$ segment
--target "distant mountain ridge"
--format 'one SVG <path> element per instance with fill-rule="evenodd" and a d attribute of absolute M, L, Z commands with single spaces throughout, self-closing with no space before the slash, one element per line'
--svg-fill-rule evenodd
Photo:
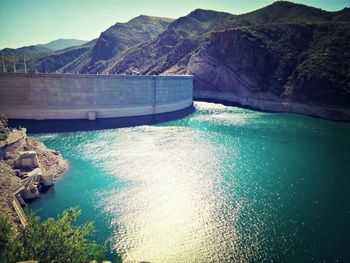
<path fill-rule="evenodd" d="M 225 100 L 245 106 L 268 110 L 299 112 L 334 119 L 350 119 L 350 8 L 334 12 L 329 12 L 316 8 L 284 1 L 279 1 L 247 14 L 237 15 L 209 10 L 197 9 L 186 16 L 174 20 L 165 18 L 142 16 L 137 17 L 125 23 L 117 23 L 102 33 L 99 38 L 83 45 L 69 48 L 46 55 L 34 57 L 28 61 L 28 68 L 32 71 L 37 70 L 41 72 L 75 72 L 84 73 L 157 75 L 178 74 L 194 74 L 194 94 L 196 98 Z M 20 61 L 18 70 L 23 70 Z"/>
<path fill-rule="evenodd" d="M 30 45 L 32 46 L 28 46 L 17 48 L 18 49 L 9 48 L 5 48 L 1 50 L 0 49 L 0 54 L 3 56 L 8 56 L 6 57 L 15 56 L 32 55 L 48 53 L 52 51 L 52 50 L 44 46 L 38 45 Z"/>
<path fill-rule="evenodd" d="M 70 47 L 83 45 L 89 41 L 84 40 L 74 39 L 58 39 L 56 40 L 55 40 L 45 44 L 41 44 L 40 46 L 42 46 L 54 51 L 61 50 Z"/>
<path fill-rule="evenodd" d="M 89 41 L 74 39 L 58 39 L 53 41 L 52 41 L 45 44 L 39 44 L 27 46 L 22 47 L 14 49 L 15 48 L 5 48 L 1 50 L 0 49 L 0 54 L 7 56 L 31 55 L 46 53 L 48 53 L 54 51 L 61 50 L 70 47 L 82 45 L 88 42 Z"/>

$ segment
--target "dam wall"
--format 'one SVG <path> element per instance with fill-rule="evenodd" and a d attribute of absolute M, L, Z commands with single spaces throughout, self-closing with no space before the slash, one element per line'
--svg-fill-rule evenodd
<path fill-rule="evenodd" d="M 38 120 L 51 119 L 82 119 L 109 118 L 151 115 L 176 111 L 191 107 L 193 100 L 193 77 L 188 75 L 180 76 L 142 76 L 120 75 L 86 75 L 64 74 L 0 73 L 0 112 L 4 113 L 9 119 L 34 119 Z"/>

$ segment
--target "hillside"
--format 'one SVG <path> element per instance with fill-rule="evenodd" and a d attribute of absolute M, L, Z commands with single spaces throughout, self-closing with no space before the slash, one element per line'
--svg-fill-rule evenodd
<path fill-rule="evenodd" d="M 350 9 L 345 9 L 341 11 L 333 12 L 328 12 L 321 9 L 308 6 L 300 4 L 296 4 L 291 2 L 285 1 L 278 1 L 268 6 L 255 11 L 237 16 L 226 23 L 224 27 L 233 27 L 242 26 L 257 25 L 275 23 L 313 23 L 328 22 L 345 21 L 349 21 L 349 13 Z"/>
<path fill-rule="evenodd" d="M 88 42 L 86 41 L 74 39 L 59 39 L 50 42 L 46 44 L 40 44 L 22 47 L 14 49 L 15 48 L 5 48 L 1 50 L 0 49 L 0 54 L 6 56 L 21 56 L 25 55 L 30 57 L 32 55 L 47 53 L 54 51 L 61 50 L 70 47 L 83 45 L 84 44 Z"/>
<path fill-rule="evenodd" d="M 212 32 L 228 19 L 234 16 L 230 14 L 206 10 L 197 9 L 187 16 L 179 18 L 168 26 L 167 30 L 160 35 L 153 41 L 148 42 L 128 50 L 116 59 L 116 62 L 108 67 L 105 72 L 115 73 L 138 74 L 154 74 L 171 73 L 182 74 L 186 73 L 186 69 L 188 61 L 192 53 L 198 46 L 200 37 Z"/>
<path fill-rule="evenodd" d="M 30 45 L 32 46 L 28 46 L 15 49 L 9 48 L 7 48 L 0 50 L 1 55 L 7 57 L 17 56 L 21 56 L 25 55 L 28 56 L 37 54 L 48 53 L 52 51 L 52 50 L 44 46 L 36 45 Z"/>
<path fill-rule="evenodd" d="M 216 16 L 215 21 L 221 21 L 216 17 L 222 17 L 222 21 L 204 31 L 207 21 L 193 19 L 193 13 L 198 13 L 198 10 L 173 22 L 157 39 L 129 50 L 104 72 L 124 74 L 191 74 L 195 75 L 194 88 L 195 97 L 205 99 L 220 99 L 259 109 L 298 112 L 330 118 L 343 118 L 342 113 L 344 108 L 348 109 L 350 105 L 350 17 L 349 8 L 336 12 L 328 12 L 308 6 L 284 2 L 277 2 L 269 6 L 248 14 L 236 16 L 215 12 Z M 202 16 L 208 18 L 213 16 L 212 11 L 201 10 Z M 302 104 L 321 107 L 317 110 L 298 105 Z M 339 112 L 333 108 L 342 108 Z"/>
<path fill-rule="evenodd" d="M 31 71 L 37 70 L 39 72 L 54 72 L 70 63 L 78 57 L 90 50 L 95 44 L 97 40 L 93 40 L 80 46 L 75 46 L 66 48 L 62 50 L 55 51 L 45 55 L 41 56 L 34 57 L 27 61 L 27 68 Z M 23 71 L 23 65 L 22 61 L 19 61 L 19 65 Z"/>
<path fill-rule="evenodd" d="M 228 92 L 232 94 L 232 100 L 241 104 L 245 104 L 245 100 L 262 100 L 305 103 L 310 105 L 350 107 L 350 83 L 349 74 L 350 60 L 349 45 L 350 33 L 348 25 L 338 24 L 275 24 L 266 26 L 265 25 L 246 28 L 231 29 L 213 33 L 206 43 L 202 46 L 191 57 L 187 67 L 187 73 L 195 75 L 195 95 L 205 96 L 203 92 L 210 91 L 212 97 L 217 98 L 214 93 Z M 229 44 L 234 43 L 235 49 Z"/>
<path fill-rule="evenodd" d="M 27 67 L 27 71 L 50 72 L 59 68 L 65 65 L 75 58 L 80 55 L 79 51 L 86 50 L 87 47 L 91 46 L 92 41 L 89 42 L 81 40 L 73 39 L 59 39 L 50 42 L 46 44 L 40 44 L 23 47 L 15 49 L 11 48 L 7 48 L 0 50 L 0 54 L 4 60 L 5 65 L 8 72 L 14 72 L 13 59 L 15 59 L 16 63 L 16 72 L 24 72 L 24 58 L 26 59 Z M 61 55 L 67 52 L 66 57 Z M 76 50 L 73 53 L 72 50 Z"/>
<path fill-rule="evenodd" d="M 50 72 L 69 72 L 115 74 L 194 74 L 194 94 L 196 98 L 207 99 L 218 99 L 260 109 L 298 112 L 330 118 L 343 119 L 342 112 L 350 110 L 350 57 L 350 8 L 334 12 L 329 12 L 309 6 L 283 1 L 279 1 L 248 14 L 236 15 L 208 10 L 197 9 L 185 16 L 175 20 L 157 17 L 139 16 L 125 23 L 117 23 L 102 33 L 99 38 L 86 44 L 42 55 L 37 55 L 28 62 L 29 71 Z M 19 61 L 18 68 L 23 71 L 23 62 Z M 11 61 L 9 61 L 9 68 L 11 72 Z"/>
<path fill-rule="evenodd" d="M 106 68 L 110 60 L 126 49 L 141 43 L 149 41 L 155 38 L 164 31 L 172 19 L 147 16 L 141 15 L 125 23 L 117 23 L 103 32 L 101 34 L 92 48 L 77 58 L 69 64 L 59 70 L 61 72 L 76 72 L 87 73 L 85 72 L 94 73 L 100 72 Z"/>

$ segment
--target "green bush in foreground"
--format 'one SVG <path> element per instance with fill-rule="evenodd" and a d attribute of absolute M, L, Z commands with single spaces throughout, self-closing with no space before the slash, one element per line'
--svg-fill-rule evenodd
<path fill-rule="evenodd" d="M 8 125 L 8 121 L 5 115 L 1 113 L 0 114 L 0 140 L 6 140 L 7 136 L 9 132 Z"/>
<path fill-rule="evenodd" d="M 105 247 L 97 244 L 93 241 L 86 239 L 92 232 L 94 228 L 92 222 L 90 222 L 80 225 L 74 225 L 81 212 L 78 208 L 69 208 L 62 213 L 57 219 L 50 218 L 40 223 L 40 218 L 31 213 L 28 218 L 28 225 L 24 228 L 19 228 L 17 238 L 13 238 L 10 223 L 5 219 L 0 219 L 0 262 L 13 262 L 32 259 L 37 260 L 42 263 L 55 261 L 56 262 L 88 262 L 91 260 L 101 260 L 106 251 Z"/>

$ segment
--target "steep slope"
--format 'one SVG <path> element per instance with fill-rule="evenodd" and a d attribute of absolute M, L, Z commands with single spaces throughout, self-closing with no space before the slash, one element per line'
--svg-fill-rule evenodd
<path fill-rule="evenodd" d="M 180 74 L 187 73 L 195 75 L 194 94 L 197 98 L 225 100 L 260 109 L 299 112 L 335 119 L 350 119 L 350 74 L 349 70 L 350 52 L 350 11 L 346 9 L 336 12 L 328 12 L 307 6 L 282 1 L 248 14 L 237 16 L 228 15 L 221 20 L 215 19 L 216 25 L 206 30 L 204 22 L 192 17 L 192 13 L 175 21 L 156 39 L 129 50 L 116 60 L 115 64 L 105 70 L 113 73 L 140 74 Z M 207 13 L 204 17 L 210 17 Z"/>
<path fill-rule="evenodd" d="M 27 136 L 26 129 L 20 128 L 22 129 L 10 128 L 7 124 L 7 118 L 0 112 L 0 190 L 0 206 L 1 216 L 5 216 L 12 221 L 10 223 L 20 224 L 20 219 L 12 204 L 14 197 L 14 192 L 18 190 L 22 185 L 21 180 L 26 176 L 28 171 L 22 171 L 15 166 L 16 160 L 18 160 L 20 153 L 24 151 L 36 151 L 40 163 L 40 167 L 45 174 L 52 174 L 55 178 L 64 173 L 68 168 L 68 163 L 59 152 L 49 149 L 42 143 Z"/>
<path fill-rule="evenodd" d="M 205 35 L 215 30 L 226 21 L 234 16 L 230 14 L 208 10 L 197 9 L 187 16 L 179 18 L 169 25 L 166 31 L 160 35 L 153 41 L 148 42 L 129 50 L 116 58 L 116 62 L 106 69 L 105 72 L 116 73 L 139 74 L 160 74 L 166 71 L 173 73 L 181 74 L 185 73 L 188 60 L 192 51 L 197 47 L 199 39 Z"/>
<path fill-rule="evenodd" d="M 117 23 L 102 33 L 98 39 L 96 44 L 93 49 L 92 61 L 96 62 L 100 60 L 106 60 L 128 47 L 133 46 L 141 42 L 148 41 L 158 36 L 161 32 L 165 30 L 168 25 L 172 20 L 167 18 L 152 17 L 142 15 L 132 19 L 126 23 Z"/>
<path fill-rule="evenodd" d="M 279 24 L 233 29 L 214 33 L 210 37 L 208 42 L 199 49 L 197 53 L 192 56 L 188 64 L 187 72 L 196 76 L 195 95 L 202 97 L 223 98 L 224 93 L 231 93 L 231 100 L 239 103 L 258 107 L 254 101 L 249 102 L 249 100 L 260 100 L 263 108 L 264 101 L 293 102 L 330 106 L 350 107 L 350 76 L 348 71 L 350 64 L 350 36 L 349 25 L 337 24 Z"/>
<path fill-rule="evenodd" d="M 76 58 L 83 54 L 91 48 L 92 47 L 86 46 L 78 46 L 78 47 L 63 49 L 65 50 L 53 52 L 46 56 L 33 59 L 28 61 L 27 66 L 30 69 L 34 68 L 39 72 L 54 72 L 63 67 L 72 61 Z"/>
<path fill-rule="evenodd" d="M 54 72 L 61 68 L 70 63 L 78 57 L 92 49 L 96 42 L 96 39 L 86 43 L 82 45 L 78 46 L 69 47 L 62 50 L 51 52 L 48 55 L 35 57 L 27 62 L 27 69 L 34 71 L 33 69 L 39 72 Z"/>
<path fill-rule="evenodd" d="M 173 19 L 141 15 L 125 23 L 117 23 L 102 33 L 101 34 L 93 48 L 75 60 L 69 65 L 67 65 L 60 70 L 61 72 L 68 71 L 78 71 L 82 73 L 90 72 L 91 73 L 95 73 L 100 72 L 105 69 L 110 60 L 124 50 L 141 43 L 149 41 L 155 38 L 166 29 L 169 24 Z"/>
<path fill-rule="evenodd" d="M 113 66 L 108 66 L 105 72 L 135 74 L 154 74 L 185 73 L 189 57 L 194 50 L 199 50 L 200 46 L 207 41 L 206 37 L 214 31 L 225 30 L 233 28 L 250 27 L 261 25 L 268 26 L 274 24 L 301 24 L 305 23 L 309 24 L 322 23 L 347 23 L 350 21 L 349 14 L 349 10 L 345 9 L 338 12 L 327 12 L 323 10 L 298 4 L 283 1 L 279 1 L 271 5 L 256 11 L 247 14 L 236 16 L 230 14 L 198 9 L 186 16 L 176 20 L 155 40 L 129 50 L 117 58 Z M 294 33 L 287 30 L 284 34 Z M 300 47 L 296 46 L 296 51 Z"/>

